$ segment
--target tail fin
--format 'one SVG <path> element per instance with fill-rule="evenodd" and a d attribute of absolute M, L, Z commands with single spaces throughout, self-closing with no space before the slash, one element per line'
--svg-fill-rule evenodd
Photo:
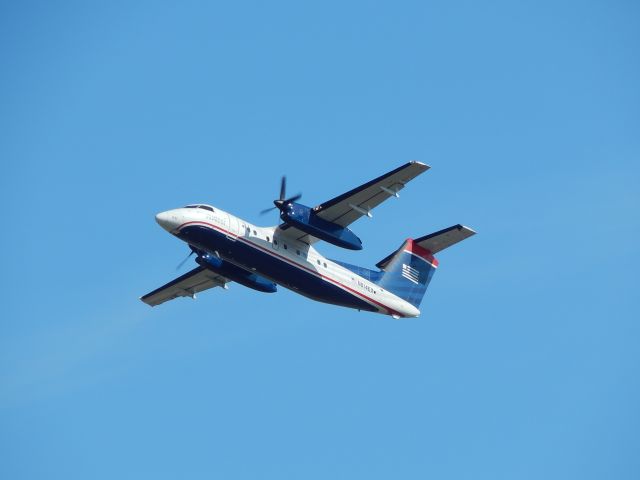
<path fill-rule="evenodd" d="M 398 296 L 418 308 L 438 265 L 438 261 L 433 254 L 475 234 L 473 230 L 461 225 L 457 225 L 416 239 L 407 239 L 400 248 L 381 261 L 376 265 L 383 271 L 381 278 L 375 283 Z"/>
<path fill-rule="evenodd" d="M 399 249 L 386 259 L 381 279 L 377 282 L 381 287 L 393 293 L 418 308 L 426 291 L 428 285 L 437 267 L 438 262 L 429 251 L 417 245 L 413 239 L 407 239 Z"/>

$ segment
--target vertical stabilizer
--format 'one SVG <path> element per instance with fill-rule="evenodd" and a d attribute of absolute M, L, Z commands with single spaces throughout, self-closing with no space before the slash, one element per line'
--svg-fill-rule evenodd
<path fill-rule="evenodd" d="M 376 266 L 381 269 L 381 278 L 375 283 L 412 304 L 417 308 L 421 302 L 428 285 L 439 263 L 433 254 L 445 249 L 467 238 L 473 236 L 476 232 L 468 227 L 459 224 L 416 239 L 407 239 L 400 248 L 379 262 Z"/>
<path fill-rule="evenodd" d="M 438 265 L 437 259 L 426 249 L 417 244 L 413 239 L 407 239 L 400 248 L 392 256 L 387 258 L 383 270 L 383 275 L 377 283 L 383 288 L 408 302 L 418 308 L 426 291 L 428 285 Z"/>

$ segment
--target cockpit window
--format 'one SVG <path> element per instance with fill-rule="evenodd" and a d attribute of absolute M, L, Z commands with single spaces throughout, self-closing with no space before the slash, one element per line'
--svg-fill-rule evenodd
<path fill-rule="evenodd" d="M 196 204 L 192 205 L 188 205 L 183 208 L 198 208 L 207 210 L 212 212 L 216 211 L 211 206 L 202 204 Z"/>

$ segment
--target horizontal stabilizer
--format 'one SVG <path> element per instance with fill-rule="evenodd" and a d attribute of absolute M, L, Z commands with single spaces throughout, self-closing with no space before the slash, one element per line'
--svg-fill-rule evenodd
<path fill-rule="evenodd" d="M 465 226 L 459 224 L 413 240 L 414 244 L 427 250 L 430 254 L 434 254 L 459 242 L 475 234 L 475 231 Z M 391 254 L 376 264 L 377 267 L 384 270 L 397 251 Z M 404 244 L 400 248 L 404 248 Z"/>
<path fill-rule="evenodd" d="M 428 235 L 415 239 L 414 242 L 434 254 L 459 242 L 475 234 L 475 231 L 465 226 L 459 224 Z"/>

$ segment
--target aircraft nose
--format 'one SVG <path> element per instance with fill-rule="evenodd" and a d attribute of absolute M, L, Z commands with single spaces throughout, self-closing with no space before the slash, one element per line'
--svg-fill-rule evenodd
<path fill-rule="evenodd" d="M 170 232 L 174 229 L 176 225 L 176 219 L 172 216 L 170 211 L 167 211 L 158 213 L 155 217 L 156 221 L 161 227 Z"/>

